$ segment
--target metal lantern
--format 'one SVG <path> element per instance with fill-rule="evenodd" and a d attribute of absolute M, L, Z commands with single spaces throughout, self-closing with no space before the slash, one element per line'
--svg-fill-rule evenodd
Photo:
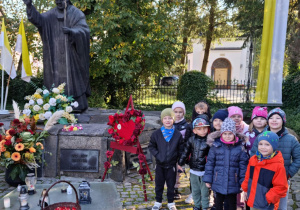
<path fill-rule="evenodd" d="M 26 187 L 22 186 L 20 191 L 19 198 L 20 206 L 19 210 L 27 210 L 29 209 L 27 197 L 28 196 L 27 194 Z"/>
<path fill-rule="evenodd" d="M 25 182 L 28 188 L 28 194 L 31 195 L 35 194 L 35 185 L 37 181 L 37 179 L 34 174 L 35 173 L 28 173 L 25 179 Z"/>
<path fill-rule="evenodd" d="M 86 181 L 82 181 L 82 182 L 79 186 L 78 191 L 79 189 L 79 203 L 82 204 L 91 204 L 92 200 L 90 196 L 90 184 Z"/>

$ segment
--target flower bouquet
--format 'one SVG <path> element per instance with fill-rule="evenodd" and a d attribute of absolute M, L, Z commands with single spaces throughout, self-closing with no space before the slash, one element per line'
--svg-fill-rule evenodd
<path fill-rule="evenodd" d="M 43 152 L 44 147 L 42 142 L 47 135 L 48 137 L 48 131 L 43 131 L 39 133 L 31 130 L 30 123 L 31 123 L 29 118 L 25 118 L 24 120 L 15 119 L 12 121 L 9 129 L 5 130 L 2 123 L 0 123 L 0 133 L 1 137 L 0 146 L 0 165 L 4 166 L 12 169 L 9 175 L 9 177 L 13 180 L 19 177 L 23 182 L 29 170 L 33 170 L 39 167 L 38 162 L 40 163 L 44 161 L 41 157 Z"/>
<path fill-rule="evenodd" d="M 57 122 L 61 124 L 76 123 L 75 115 L 70 113 L 73 111 L 73 107 L 78 107 L 78 102 L 74 101 L 73 97 L 64 95 L 64 89 L 66 84 L 63 83 L 57 87 L 51 87 L 50 91 L 45 88 L 42 90 L 41 88 L 37 88 L 36 92 L 32 95 L 26 96 L 25 99 L 29 102 L 24 105 L 23 113 L 24 117 L 34 117 L 35 121 L 40 120 L 44 121 L 45 125 L 53 114 L 55 112 L 59 110 L 63 110 L 65 111 L 59 121 Z"/>

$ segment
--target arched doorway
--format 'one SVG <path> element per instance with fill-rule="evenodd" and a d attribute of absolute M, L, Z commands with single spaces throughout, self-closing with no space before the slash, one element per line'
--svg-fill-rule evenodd
<path fill-rule="evenodd" d="M 219 88 L 223 87 L 224 89 L 226 86 L 229 87 L 231 78 L 231 64 L 229 60 L 225 58 L 218 58 L 213 62 L 211 70 L 211 76 L 212 78 L 216 83 Z"/>

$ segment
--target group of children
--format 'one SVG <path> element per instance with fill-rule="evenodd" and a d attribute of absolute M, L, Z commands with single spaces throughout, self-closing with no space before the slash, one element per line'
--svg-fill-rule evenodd
<path fill-rule="evenodd" d="M 156 202 L 151 210 L 159 210 L 162 206 L 162 197 L 165 182 L 167 186 L 168 209 L 177 210 L 174 200 L 180 198 L 179 188 L 179 178 L 185 164 L 189 165 L 190 169 L 191 199 L 194 203 L 194 210 L 204 210 L 210 208 L 209 204 L 210 192 L 214 194 L 214 205 L 211 207 L 217 210 L 226 209 L 232 210 L 238 207 L 250 209 L 287 209 L 289 179 L 297 173 L 300 167 L 300 145 L 296 138 L 285 129 L 286 115 L 282 109 L 276 108 L 268 112 L 266 107 L 255 107 L 252 113 L 251 122 L 248 126 L 243 120 L 243 113 L 241 108 L 234 106 L 219 110 L 211 117 L 209 106 L 205 101 L 201 101 L 195 105 L 192 116 L 192 120 L 189 125 L 184 118 L 186 111 L 183 102 L 177 101 L 169 108 L 165 109 L 160 113 L 163 126 L 152 134 L 149 144 L 149 150 L 156 159 L 155 184 Z"/>

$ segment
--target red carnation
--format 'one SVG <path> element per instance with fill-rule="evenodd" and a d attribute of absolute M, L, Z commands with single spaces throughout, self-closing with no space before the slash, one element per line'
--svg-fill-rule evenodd
<path fill-rule="evenodd" d="M 107 158 L 111 158 L 113 156 L 114 152 L 112 151 L 107 151 L 106 154 Z"/>
<path fill-rule="evenodd" d="M 105 169 L 109 169 L 111 166 L 110 162 L 106 161 L 104 164 Z"/>
<path fill-rule="evenodd" d="M 140 133 L 140 129 L 135 129 L 133 132 L 133 134 L 134 136 L 138 136 Z"/>
<path fill-rule="evenodd" d="M 140 123 L 142 120 L 142 118 L 138 116 L 135 121 L 135 123 Z"/>
<path fill-rule="evenodd" d="M 110 115 L 109 118 L 109 122 L 107 124 L 112 126 L 115 120 L 114 116 L 112 115 Z"/>
<path fill-rule="evenodd" d="M 10 146 L 12 144 L 11 140 L 7 140 L 5 143 L 5 145 Z"/>
<path fill-rule="evenodd" d="M 14 119 L 13 122 L 13 124 L 19 124 L 20 123 L 19 119 Z"/>
<path fill-rule="evenodd" d="M 140 161 L 141 162 L 145 162 L 146 160 L 146 159 L 145 155 L 141 154 L 139 154 L 138 157 Z"/>
<path fill-rule="evenodd" d="M 134 113 L 135 116 L 140 116 L 141 115 L 141 111 L 139 110 L 135 110 Z"/>
<path fill-rule="evenodd" d="M 115 129 L 111 128 L 109 130 L 108 128 L 108 133 L 111 134 L 115 131 L 113 130 Z"/>
<path fill-rule="evenodd" d="M 147 174 L 147 170 L 143 168 L 142 168 L 140 169 L 139 170 L 139 174 L 143 175 Z"/>
<path fill-rule="evenodd" d="M 2 123 L 0 123 L 0 127 L 1 127 L 5 124 Z"/>
<path fill-rule="evenodd" d="M 9 134 L 12 136 L 13 136 L 17 133 L 16 132 L 14 129 L 10 129 L 12 130 L 9 130 Z"/>
<path fill-rule="evenodd" d="M 17 138 L 16 141 L 16 143 L 18 143 L 22 142 L 22 139 L 21 138 Z"/>
<path fill-rule="evenodd" d="M 133 109 L 131 109 L 130 112 L 131 115 L 134 115 L 135 110 Z"/>
<path fill-rule="evenodd" d="M 34 132 L 30 129 L 28 129 L 28 133 L 29 131 L 33 136 Z"/>

